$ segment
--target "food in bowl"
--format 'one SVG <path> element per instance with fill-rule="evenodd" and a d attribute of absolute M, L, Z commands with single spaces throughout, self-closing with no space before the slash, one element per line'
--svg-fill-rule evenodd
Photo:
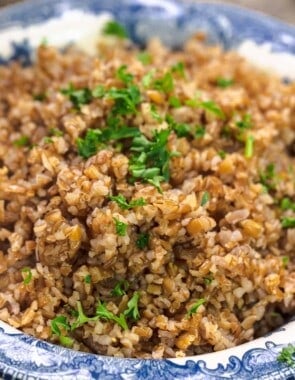
<path fill-rule="evenodd" d="M 26 69 L 15 63 L 0 69 L 0 224 L 0 287 L 0 319 L 31 335 L 79 350 L 120 357 L 156 358 L 194 355 L 228 348 L 261 336 L 283 323 L 295 309 L 294 293 L 295 201 L 295 85 L 281 82 L 279 78 L 255 68 L 234 52 L 225 52 L 219 47 L 207 47 L 199 34 L 188 40 L 181 51 L 171 51 L 156 40 L 151 40 L 145 50 L 140 50 L 125 38 L 125 33 L 118 24 L 110 22 L 104 31 L 118 36 L 105 37 L 100 42 L 97 55 L 90 56 L 73 47 L 62 53 L 44 43 L 37 51 L 36 63 Z"/>

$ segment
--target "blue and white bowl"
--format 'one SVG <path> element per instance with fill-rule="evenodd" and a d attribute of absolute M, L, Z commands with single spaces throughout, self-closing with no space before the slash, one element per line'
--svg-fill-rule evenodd
<path fill-rule="evenodd" d="M 211 42 L 222 44 L 227 49 L 236 49 L 259 65 L 272 70 L 289 79 L 295 79 L 295 28 L 284 24 L 272 18 L 236 7 L 217 4 L 195 3 L 183 3 L 171 0 L 49 0 L 29 0 L 24 3 L 0 11 L 0 63 L 5 64 L 12 59 L 19 59 L 24 64 L 29 64 L 33 58 L 35 47 L 39 45 L 42 38 L 47 37 L 50 43 L 63 47 L 72 42 L 77 42 L 83 49 L 89 49 L 93 44 L 93 33 L 97 32 L 101 21 L 113 17 L 126 26 L 132 39 L 141 44 L 156 34 L 168 45 L 177 47 L 191 34 L 197 30 L 206 31 Z M 278 354 L 284 346 L 295 343 L 295 322 L 293 321 L 269 335 L 239 346 L 219 352 L 184 358 L 159 360 L 122 359 L 82 353 L 47 343 L 26 335 L 0 321 L 0 375 L 5 379 L 65 379 L 72 380 L 101 379 L 105 380 L 128 379 L 134 380 L 157 379 L 243 379 L 288 380 L 295 379 L 295 367 L 290 367 L 277 361 Z"/>

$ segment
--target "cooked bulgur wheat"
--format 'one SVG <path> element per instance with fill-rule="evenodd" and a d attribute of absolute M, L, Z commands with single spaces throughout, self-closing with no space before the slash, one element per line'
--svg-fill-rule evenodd
<path fill-rule="evenodd" d="M 207 47 L 196 35 L 185 43 L 182 51 L 170 51 L 155 40 L 149 41 L 144 55 L 126 40 L 101 42 L 97 56 L 91 57 L 72 47 L 63 54 L 49 46 L 40 46 L 35 63 L 26 69 L 15 63 L 0 69 L 0 319 L 28 334 L 79 350 L 120 357 L 161 358 L 200 354 L 232 347 L 262 335 L 282 324 L 295 311 L 295 229 L 295 84 L 283 84 L 278 78 L 254 68 L 234 52 L 224 52 L 218 47 Z M 129 138 L 110 137 L 106 131 L 125 129 Z"/>

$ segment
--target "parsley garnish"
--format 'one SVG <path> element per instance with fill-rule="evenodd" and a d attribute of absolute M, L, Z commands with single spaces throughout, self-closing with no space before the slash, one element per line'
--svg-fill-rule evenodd
<path fill-rule="evenodd" d="M 275 176 L 275 167 L 274 163 L 271 163 L 267 165 L 265 171 L 260 173 L 260 181 L 262 185 L 267 189 L 265 190 L 274 190 L 275 188 L 274 180 Z"/>
<path fill-rule="evenodd" d="M 123 66 L 120 66 L 116 73 L 117 78 L 121 80 L 121 81 L 127 85 L 131 83 L 133 80 L 133 76 L 132 74 L 127 72 L 127 66 L 125 65 L 121 65 Z"/>
<path fill-rule="evenodd" d="M 84 281 L 86 284 L 90 284 L 91 282 L 91 275 L 89 274 L 84 277 Z"/>
<path fill-rule="evenodd" d="M 17 147 L 24 147 L 30 145 L 30 141 L 28 137 L 26 136 L 22 136 L 18 139 L 13 141 L 13 145 Z"/>
<path fill-rule="evenodd" d="M 173 91 L 174 87 L 174 83 L 172 74 L 169 71 L 165 73 L 163 77 L 156 79 L 153 84 L 154 88 L 165 93 L 169 93 Z"/>
<path fill-rule="evenodd" d="M 290 344 L 288 346 L 283 348 L 281 352 L 279 354 L 277 358 L 278 361 L 280 362 L 285 363 L 290 366 L 294 366 L 295 362 L 295 356 L 294 358 L 295 350 L 295 346 Z"/>
<path fill-rule="evenodd" d="M 218 105 L 212 100 L 205 101 L 201 101 L 197 99 L 190 99 L 185 102 L 188 106 L 193 107 L 198 107 L 203 109 L 215 115 L 221 119 L 223 120 L 225 119 L 225 115 L 224 113 Z"/>
<path fill-rule="evenodd" d="M 208 203 L 210 199 L 210 195 L 209 192 L 205 191 L 202 197 L 201 202 L 201 206 L 207 205 L 205 204 Z"/>
<path fill-rule="evenodd" d="M 295 202 L 294 202 L 289 198 L 286 197 L 282 199 L 280 203 L 280 208 L 283 210 L 290 210 L 295 211 Z"/>
<path fill-rule="evenodd" d="M 176 133 L 177 137 L 187 137 L 191 132 L 191 128 L 188 124 L 182 123 L 178 123 L 174 120 L 172 116 L 168 115 L 166 116 L 166 120 L 172 130 Z"/>
<path fill-rule="evenodd" d="M 281 224 L 284 229 L 285 228 L 295 228 L 295 217 L 284 217 L 283 219 L 282 217 Z"/>
<path fill-rule="evenodd" d="M 188 318 L 192 316 L 195 312 L 196 313 L 200 306 L 204 304 L 207 301 L 203 298 L 202 298 L 198 300 L 197 300 L 189 310 L 188 309 L 187 316 Z"/>
<path fill-rule="evenodd" d="M 206 133 L 206 130 L 204 126 L 198 125 L 197 127 L 196 125 L 195 135 L 196 139 L 200 139 L 203 138 Z"/>
<path fill-rule="evenodd" d="M 178 73 L 181 77 L 185 77 L 185 67 L 183 62 L 179 62 L 175 64 L 171 67 L 171 71 L 174 73 Z"/>
<path fill-rule="evenodd" d="M 153 68 L 152 70 L 151 70 L 143 76 L 142 81 L 142 85 L 146 88 L 147 88 L 151 85 L 152 81 L 155 71 Z"/>
<path fill-rule="evenodd" d="M 116 218 L 113 218 L 113 219 L 115 223 L 116 232 L 118 236 L 126 236 L 128 224 L 125 223 Z"/>
<path fill-rule="evenodd" d="M 219 152 L 218 150 L 218 154 L 222 160 L 223 159 L 226 157 L 226 152 L 224 150 L 220 150 Z"/>
<path fill-rule="evenodd" d="M 222 88 L 226 88 L 234 84 L 234 83 L 233 79 L 226 78 L 220 77 L 216 79 L 216 83 L 218 87 Z"/>
<path fill-rule="evenodd" d="M 179 100 L 180 99 L 174 96 L 170 96 L 168 100 L 169 105 L 174 108 L 178 108 L 181 107 L 181 101 Z"/>
<path fill-rule="evenodd" d="M 108 98 L 113 99 L 115 102 L 112 112 L 113 115 L 124 115 L 135 114 L 137 111 L 137 105 L 140 103 L 141 99 L 139 88 L 135 85 L 130 85 L 129 87 L 120 89 L 112 88 L 106 92 L 105 96 Z"/>
<path fill-rule="evenodd" d="M 60 343 L 64 346 L 68 347 L 72 347 L 73 343 L 73 339 L 63 334 L 62 331 L 63 330 L 66 332 L 70 331 L 71 329 L 70 325 L 66 317 L 61 315 L 56 317 L 51 321 L 51 332 L 59 337 Z"/>
<path fill-rule="evenodd" d="M 154 119 L 159 122 L 162 122 L 163 120 L 163 119 L 159 113 L 158 112 L 154 104 L 152 104 L 150 108 L 150 111 L 151 115 L 153 118 Z"/>
<path fill-rule="evenodd" d="M 208 273 L 210 274 L 206 277 L 204 277 L 204 284 L 208 286 L 209 285 L 211 284 L 214 279 L 214 277 L 212 273 Z"/>
<path fill-rule="evenodd" d="M 106 308 L 106 307 L 103 303 L 99 301 L 99 302 L 96 309 L 96 317 L 103 319 L 109 320 L 115 322 L 125 330 L 129 329 L 128 328 L 128 326 L 124 314 L 120 314 L 119 318 L 118 316 L 117 316 Z"/>
<path fill-rule="evenodd" d="M 102 143 L 101 139 L 102 131 L 97 129 L 88 129 L 86 135 L 84 139 L 80 138 L 79 137 L 77 141 L 78 153 L 79 155 L 85 158 L 88 158 L 96 153 L 99 147 Z"/>
<path fill-rule="evenodd" d="M 247 129 L 251 129 L 252 127 L 252 118 L 250 114 L 247 114 L 243 115 L 242 119 L 236 122 L 236 126 L 240 129 L 243 130 Z"/>
<path fill-rule="evenodd" d="M 138 248 L 142 250 L 146 247 L 148 246 L 149 240 L 150 237 L 148 233 L 141 233 L 138 235 L 138 239 L 136 240 L 136 244 Z"/>
<path fill-rule="evenodd" d="M 31 282 L 32 278 L 32 275 L 31 268 L 27 267 L 25 267 L 21 269 L 21 272 L 23 276 L 23 282 L 26 286 L 27 285 Z"/>
<path fill-rule="evenodd" d="M 284 268 L 286 268 L 288 266 L 289 260 L 289 256 L 282 256 L 282 263 Z"/>
<path fill-rule="evenodd" d="M 137 199 L 131 200 L 130 203 L 128 203 L 125 197 L 121 194 L 120 194 L 116 196 L 110 196 L 109 198 L 117 203 L 121 209 L 126 210 L 131 209 L 135 207 L 142 206 L 146 205 L 146 202 L 142 197 Z"/>
<path fill-rule="evenodd" d="M 138 308 L 138 303 L 140 295 L 138 291 L 135 291 L 131 299 L 129 300 L 127 304 L 127 308 L 124 312 L 124 315 L 128 318 L 130 318 L 136 321 L 137 320 L 141 317 L 140 316 Z"/>
<path fill-rule="evenodd" d="M 93 98 L 91 90 L 88 88 L 77 89 L 72 85 L 74 84 L 70 83 L 67 88 L 61 90 L 61 93 L 69 97 L 69 98 L 76 109 L 80 109 L 81 105 L 89 104 Z"/>
<path fill-rule="evenodd" d="M 45 144 L 49 144 L 53 143 L 53 139 L 51 137 L 47 136 L 45 136 L 43 140 L 43 141 Z"/>
<path fill-rule="evenodd" d="M 78 301 L 77 304 L 77 314 L 76 321 L 71 325 L 71 329 L 72 331 L 86 323 L 91 322 L 97 320 L 97 318 L 95 317 L 87 317 L 84 312 L 83 309 L 82 305 L 80 301 Z"/>
<path fill-rule="evenodd" d="M 127 38 L 127 32 L 124 26 L 117 22 L 118 21 L 111 20 L 106 23 L 103 29 L 103 34 L 108 35 L 116 36 L 117 37 L 123 39 Z"/>
<path fill-rule="evenodd" d="M 127 290 L 128 290 L 129 286 L 129 284 L 127 280 L 121 280 L 119 281 L 118 281 L 111 293 L 112 296 L 121 296 L 125 295 Z"/>
<path fill-rule="evenodd" d="M 245 150 L 244 154 L 246 158 L 251 158 L 253 156 L 254 150 L 254 137 L 252 135 L 248 135 L 250 136 L 247 136 L 245 146 Z"/>
<path fill-rule="evenodd" d="M 139 53 L 138 52 L 137 59 L 145 65 L 147 65 L 151 63 L 152 62 L 152 58 L 150 54 L 150 53 L 146 52 L 148 51 L 144 51 Z"/>
<path fill-rule="evenodd" d="M 50 128 L 49 131 L 50 135 L 54 136 L 59 137 L 63 136 L 63 132 L 57 128 Z"/>

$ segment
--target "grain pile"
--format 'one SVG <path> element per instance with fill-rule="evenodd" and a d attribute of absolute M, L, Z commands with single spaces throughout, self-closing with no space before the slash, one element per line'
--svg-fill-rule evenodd
<path fill-rule="evenodd" d="M 295 309 L 295 231 L 295 85 L 281 83 L 279 79 L 258 71 L 233 52 L 225 53 L 218 47 L 207 47 L 196 37 L 184 44 L 183 51 L 171 52 L 155 40 L 150 41 L 144 53 L 122 39 L 115 44 L 101 43 L 98 56 L 91 57 L 73 49 L 61 54 L 52 47 L 40 46 L 35 65 L 23 69 L 16 63 L 0 68 L 0 319 L 33 336 L 80 350 L 121 357 L 161 358 L 200 354 L 234 346 L 264 334 L 282 323 Z"/>

